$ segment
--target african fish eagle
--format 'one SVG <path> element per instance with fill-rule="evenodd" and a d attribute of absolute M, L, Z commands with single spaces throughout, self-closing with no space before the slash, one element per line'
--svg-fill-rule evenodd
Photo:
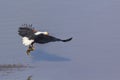
<path fill-rule="evenodd" d="M 32 26 L 32 24 L 28 25 L 29 24 L 23 24 L 20 28 L 19 26 L 18 34 L 22 37 L 22 41 L 24 45 L 28 47 L 27 52 L 26 50 L 27 55 L 30 55 L 30 52 L 34 50 L 35 49 L 33 44 L 35 43 L 44 44 L 49 42 L 53 42 L 58 41 L 67 42 L 73 39 L 71 38 L 63 40 L 52 36 L 48 34 L 50 33 L 46 32 L 43 32 L 35 30 Z"/>

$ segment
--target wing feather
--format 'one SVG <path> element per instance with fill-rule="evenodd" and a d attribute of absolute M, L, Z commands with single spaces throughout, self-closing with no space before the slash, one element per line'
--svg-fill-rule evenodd
<path fill-rule="evenodd" d="M 42 44 L 50 42 L 54 42 L 58 41 L 67 42 L 73 39 L 71 38 L 63 40 L 49 35 L 39 34 L 41 35 L 36 36 L 35 38 L 35 42 L 38 43 Z"/>
<path fill-rule="evenodd" d="M 22 27 L 19 27 L 18 34 L 22 37 L 28 37 L 29 39 L 33 39 L 34 37 L 34 32 L 35 34 L 34 30 L 35 31 L 33 27 L 32 29 L 32 25 L 29 25 L 26 24 L 22 25 Z"/>

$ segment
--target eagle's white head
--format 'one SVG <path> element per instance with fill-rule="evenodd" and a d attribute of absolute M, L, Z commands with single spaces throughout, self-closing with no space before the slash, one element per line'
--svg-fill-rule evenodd
<path fill-rule="evenodd" d="M 34 34 L 36 35 L 41 35 L 39 34 L 49 35 L 49 33 L 45 31 L 46 32 L 41 32 L 39 31 Z"/>

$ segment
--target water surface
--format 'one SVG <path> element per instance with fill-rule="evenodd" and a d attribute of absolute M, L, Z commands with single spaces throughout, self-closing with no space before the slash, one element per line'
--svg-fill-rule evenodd
<path fill-rule="evenodd" d="M 120 15 L 119 17 L 120 11 L 119 12 L 120 4 L 120 0 L 22 0 L 18 1 L 14 0 L 0 0 L 0 51 L 1 49 L 0 58 L 0 65 L 9 64 L 16 64 L 29 65 L 33 68 L 26 68 L 18 70 L 14 69 L 5 71 L 0 71 L 0 79 L 3 80 L 31 80 L 29 79 L 36 80 L 119 80 L 120 78 L 120 68 L 119 70 L 120 64 L 120 27 Z M 22 45 L 21 39 L 17 33 L 18 27 L 24 23 L 31 24 L 37 29 L 43 31 L 48 31 L 52 35 L 63 39 L 66 38 L 73 37 L 73 41 L 66 43 L 51 43 L 43 45 L 36 45 L 36 50 L 31 53 L 31 57 L 27 56 L 25 52 L 27 48 Z"/>

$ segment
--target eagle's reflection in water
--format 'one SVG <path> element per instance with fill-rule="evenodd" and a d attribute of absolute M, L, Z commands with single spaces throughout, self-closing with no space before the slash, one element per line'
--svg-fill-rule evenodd
<path fill-rule="evenodd" d="M 27 80 L 32 80 L 32 76 L 28 76 Z"/>

